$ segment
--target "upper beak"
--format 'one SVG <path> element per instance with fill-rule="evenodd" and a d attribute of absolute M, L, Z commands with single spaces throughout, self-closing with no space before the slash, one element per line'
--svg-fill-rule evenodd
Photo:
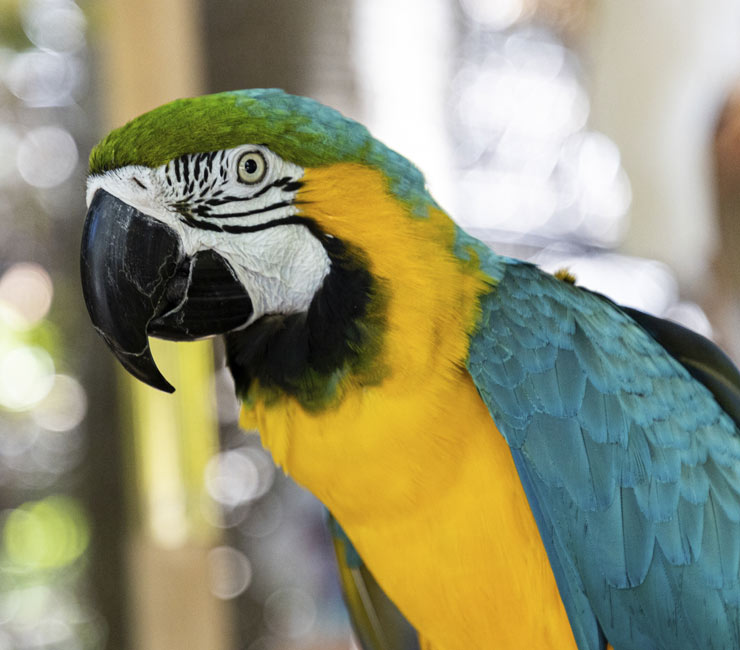
<path fill-rule="evenodd" d="M 83 230 L 81 253 L 81 270 L 83 294 L 93 324 L 124 367 L 136 377 L 155 388 L 169 392 L 175 391 L 155 365 L 148 340 L 149 335 L 176 340 L 189 340 L 227 332 L 246 325 L 252 313 L 251 299 L 225 260 L 213 251 L 204 251 L 192 257 L 185 255 L 178 235 L 173 229 L 127 204 L 101 188 L 95 193 L 89 208 Z"/>

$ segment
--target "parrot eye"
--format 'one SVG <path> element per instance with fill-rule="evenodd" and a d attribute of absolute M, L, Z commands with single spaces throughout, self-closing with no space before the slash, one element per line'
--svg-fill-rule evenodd
<path fill-rule="evenodd" d="M 261 153 L 257 151 L 251 151 L 245 153 L 239 157 L 237 164 L 237 172 L 239 181 L 248 184 L 254 184 L 260 182 L 265 176 L 267 169 L 267 164 L 265 159 Z"/>

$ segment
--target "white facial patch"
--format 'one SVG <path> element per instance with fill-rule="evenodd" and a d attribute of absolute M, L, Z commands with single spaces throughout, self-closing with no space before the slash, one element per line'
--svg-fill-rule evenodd
<path fill-rule="evenodd" d="M 185 155 L 157 168 L 132 165 L 88 177 L 87 187 L 88 207 L 97 189 L 102 189 L 143 213 L 168 225 L 179 235 L 185 253 L 192 256 L 201 251 L 213 250 L 229 263 L 251 298 L 254 311 L 249 323 L 266 314 L 288 314 L 306 311 L 330 269 L 330 260 L 322 244 L 297 217 L 295 198 L 304 169 L 286 161 L 261 145 L 244 145 L 236 148 L 210 153 Z"/>

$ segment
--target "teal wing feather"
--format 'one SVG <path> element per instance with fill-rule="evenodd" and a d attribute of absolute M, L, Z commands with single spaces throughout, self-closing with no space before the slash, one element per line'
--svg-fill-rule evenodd
<path fill-rule="evenodd" d="M 420 650 L 417 632 L 400 612 L 379 586 L 341 527 L 331 514 L 327 513 L 329 529 L 332 537 L 342 591 L 355 635 L 363 650 Z"/>
<path fill-rule="evenodd" d="M 740 648 L 740 440 L 733 410 L 738 394 L 737 371 L 695 340 L 638 312 L 628 313 L 602 297 L 556 279 L 527 264 L 508 260 L 495 288 L 483 298 L 481 322 L 471 341 L 468 367 L 478 389 L 511 451 L 545 546 L 580 650 L 601 650 L 607 640 L 618 650 L 727 650 Z M 689 350 L 681 360 L 682 344 L 688 341 Z"/>

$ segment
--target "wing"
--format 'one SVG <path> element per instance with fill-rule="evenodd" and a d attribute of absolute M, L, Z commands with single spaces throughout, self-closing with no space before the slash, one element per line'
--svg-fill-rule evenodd
<path fill-rule="evenodd" d="M 467 366 L 497 425 L 508 442 L 544 542 L 580 649 L 602 649 L 605 636 L 616 650 L 732 649 L 740 647 L 739 613 L 740 517 L 740 443 L 737 427 L 706 386 L 687 370 L 693 364 L 707 375 L 716 375 L 706 383 L 733 396 L 732 371 L 709 372 L 706 367 L 718 364 L 705 349 L 688 355 L 685 368 L 659 341 L 678 354 L 681 339 L 670 326 L 664 327 L 645 318 L 644 327 L 615 305 L 597 295 L 558 280 L 525 263 L 509 260 L 497 287 L 483 299 L 481 323 L 473 337 Z"/>
<path fill-rule="evenodd" d="M 330 513 L 327 513 L 329 529 L 331 533 L 337 562 L 342 590 L 355 634 L 363 650 L 419 650 L 420 645 L 416 631 L 400 612 L 379 586 L 339 524 Z"/>

